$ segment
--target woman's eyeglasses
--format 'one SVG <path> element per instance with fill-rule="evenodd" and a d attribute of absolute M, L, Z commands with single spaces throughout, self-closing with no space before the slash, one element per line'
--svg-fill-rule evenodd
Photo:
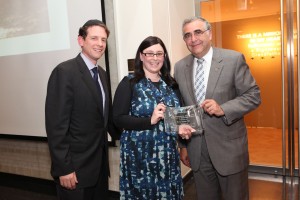
<path fill-rule="evenodd" d="M 152 57 L 157 56 L 155 57 L 161 58 L 165 56 L 166 55 L 162 52 L 153 53 L 149 53 L 145 52 L 146 53 L 142 52 L 142 54 L 143 54 L 147 57 Z"/>

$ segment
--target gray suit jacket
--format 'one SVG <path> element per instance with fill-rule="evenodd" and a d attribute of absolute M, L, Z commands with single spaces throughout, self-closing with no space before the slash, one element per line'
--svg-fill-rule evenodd
<path fill-rule="evenodd" d="M 258 107 L 261 102 L 260 95 L 260 90 L 251 74 L 248 66 L 243 55 L 235 51 L 217 48 L 213 48 L 213 53 L 211 66 L 207 86 L 206 95 L 206 99 L 214 99 L 221 107 L 225 113 L 225 117 L 210 116 L 205 113 L 203 117 L 204 133 L 208 150 L 213 164 L 217 171 L 222 175 L 228 175 L 236 173 L 246 168 L 249 163 L 247 131 L 244 121 L 244 115 Z M 185 105 L 191 105 L 196 104 L 193 83 L 193 55 L 189 55 L 184 58 L 175 64 L 175 72 L 174 76 L 179 85 L 179 88 L 183 98 Z M 198 170 L 200 165 L 201 145 L 202 136 L 194 136 L 186 143 L 191 166 L 194 171 Z"/>

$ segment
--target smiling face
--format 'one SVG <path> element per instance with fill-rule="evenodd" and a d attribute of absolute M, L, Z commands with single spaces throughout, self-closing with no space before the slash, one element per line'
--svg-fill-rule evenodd
<path fill-rule="evenodd" d="M 81 36 L 78 36 L 78 43 L 81 47 L 82 49 L 82 53 L 88 58 L 95 64 L 97 63 L 98 59 L 100 59 L 103 54 L 104 54 L 106 46 L 107 40 L 107 34 L 104 28 L 99 26 L 92 26 L 87 29 L 87 35 L 85 39 Z"/>
<path fill-rule="evenodd" d="M 183 27 L 183 34 L 186 35 L 190 35 L 190 37 L 184 40 L 189 50 L 194 56 L 198 58 L 202 58 L 209 50 L 211 46 L 211 41 L 212 37 L 211 30 L 207 30 L 206 23 L 199 20 L 195 20 L 187 24 Z M 203 33 L 201 34 L 197 34 L 198 31 L 199 33 L 199 29 Z"/>
<path fill-rule="evenodd" d="M 143 69 L 147 78 L 150 78 L 158 75 L 162 67 L 164 62 L 165 56 L 163 48 L 160 44 L 156 44 L 144 49 L 142 53 L 140 53 L 140 58 L 143 63 Z"/>

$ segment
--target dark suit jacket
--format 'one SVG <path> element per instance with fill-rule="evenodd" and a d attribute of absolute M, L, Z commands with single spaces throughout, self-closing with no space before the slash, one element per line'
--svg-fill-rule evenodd
<path fill-rule="evenodd" d="M 94 185 L 99 177 L 99 173 L 105 173 L 109 174 L 108 165 L 108 149 L 107 134 L 108 128 L 110 133 L 114 133 L 113 125 L 110 122 L 112 121 L 110 116 L 111 102 L 109 95 L 108 79 L 104 70 L 98 66 L 98 70 L 105 94 L 105 100 L 104 113 L 101 112 L 100 107 L 102 104 L 96 85 L 83 59 L 79 54 L 76 58 L 69 60 L 58 65 L 53 71 L 49 79 L 47 92 L 45 112 L 47 137 L 52 161 L 51 173 L 55 180 L 60 176 L 68 174 L 75 171 L 79 182 L 76 188 L 88 187 Z M 101 163 L 104 162 L 107 170 L 100 172 Z"/>
<path fill-rule="evenodd" d="M 255 109 L 261 103 L 260 94 L 260 90 L 251 74 L 248 66 L 246 63 L 243 55 L 235 51 L 216 48 L 213 48 L 213 53 L 211 66 L 207 86 L 206 95 L 205 99 L 214 99 L 221 107 L 225 114 L 226 118 L 222 117 L 211 116 L 204 114 L 203 124 L 205 137 L 210 157 L 213 164 L 217 171 L 222 175 L 228 175 L 236 173 L 246 168 L 249 163 L 248 147 L 247 130 L 244 121 L 244 115 Z M 185 105 L 191 105 L 196 104 L 196 100 L 193 87 L 193 61 L 194 57 L 189 55 L 184 58 L 175 64 L 175 78 L 178 83 Z M 188 152 L 192 168 L 195 172 L 199 169 L 201 152 L 201 141 L 203 137 L 197 136 L 193 136 L 187 143 Z"/>

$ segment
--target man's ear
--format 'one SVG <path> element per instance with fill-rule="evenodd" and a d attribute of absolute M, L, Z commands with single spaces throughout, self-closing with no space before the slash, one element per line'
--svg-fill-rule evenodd
<path fill-rule="evenodd" d="M 77 38 L 78 42 L 78 43 L 82 48 L 84 41 L 84 40 L 82 36 L 78 36 L 78 40 Z"/>

